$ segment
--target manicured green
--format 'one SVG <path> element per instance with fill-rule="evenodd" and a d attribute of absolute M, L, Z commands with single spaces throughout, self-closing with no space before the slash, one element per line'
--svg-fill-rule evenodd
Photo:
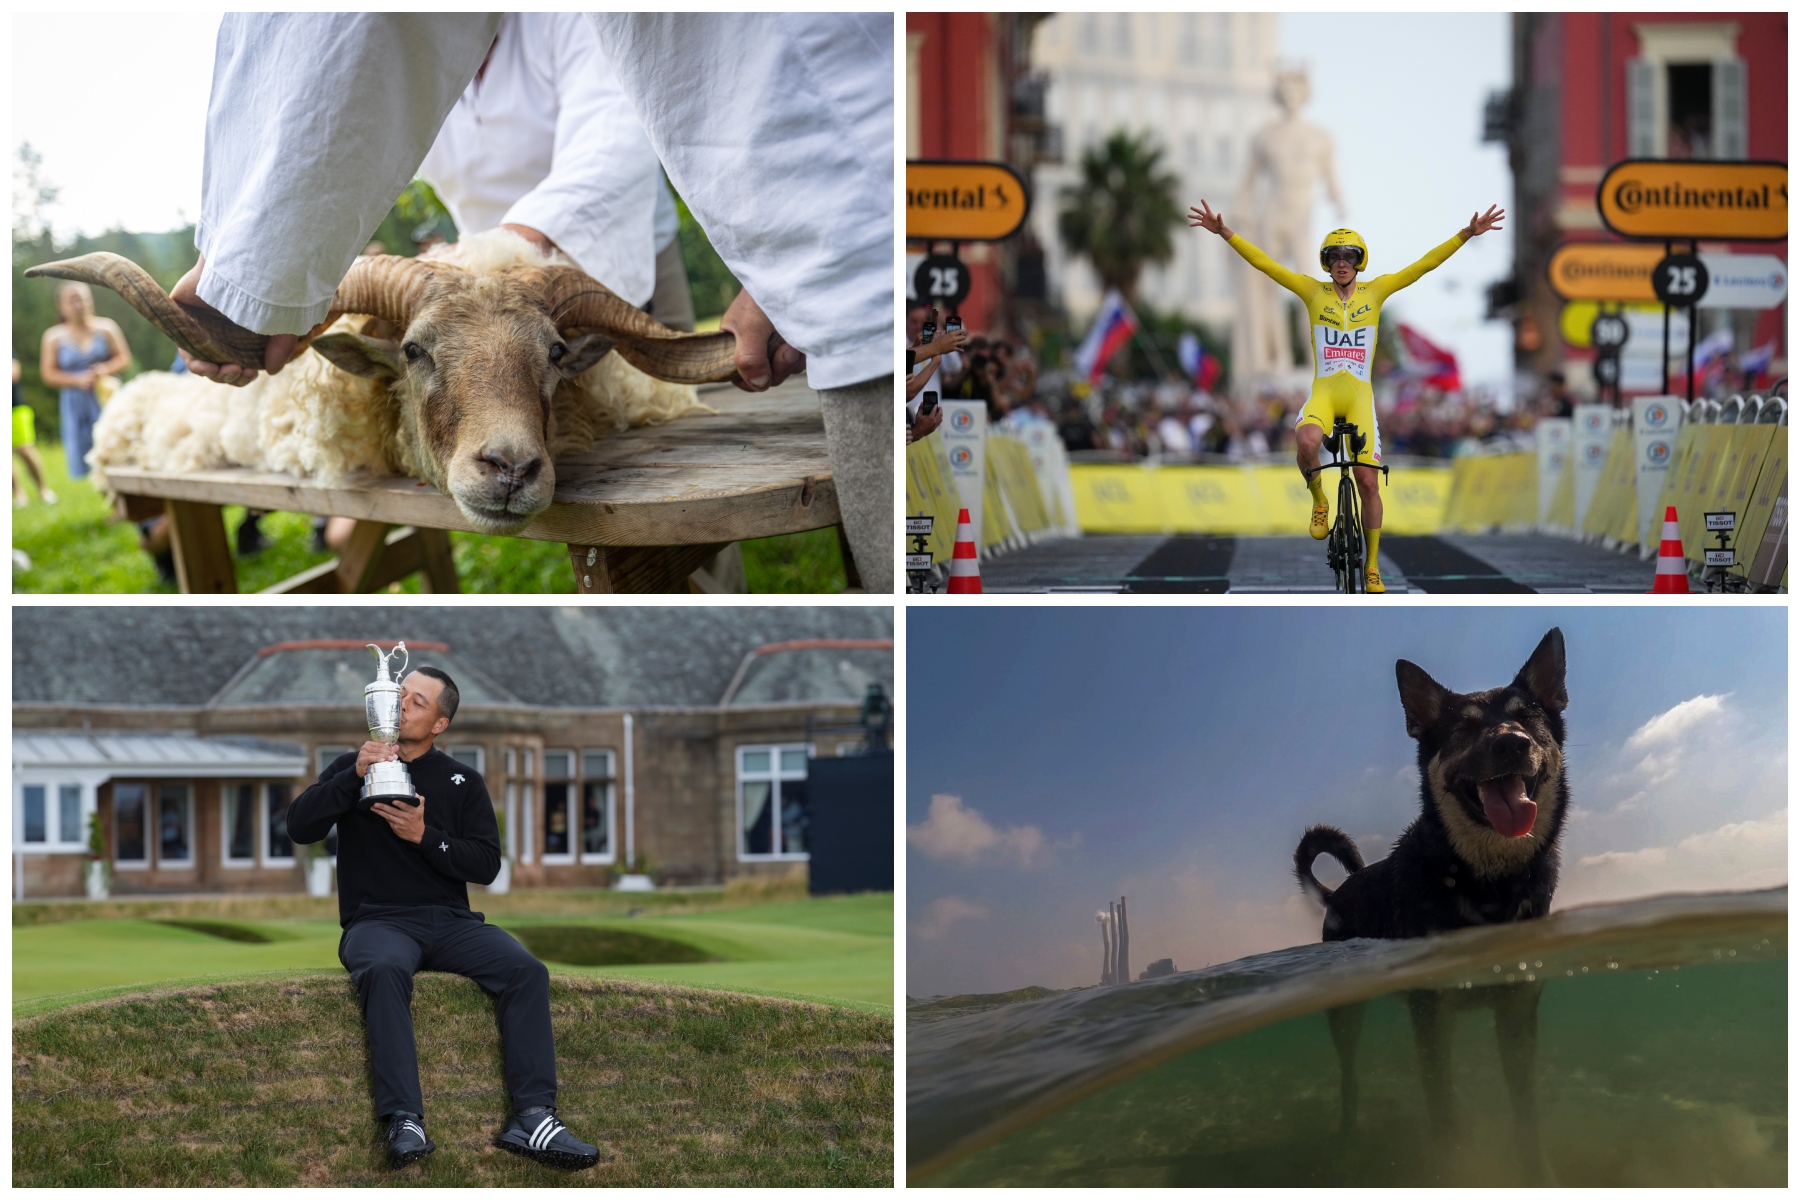
<path fill-rule="evenodd" d="M 714 961 L 602 966 L 551 965 L 556 973 L 578 976 L 641 979 L 744 992 L 783 995 L 891 1012 L 893 992 L 893 915 L 891 894 L 874 893 L 712 909 L 677 905 L 682 896 L 645 897 L 644 916 L 622 915 L 622 897 L 603 892 L 588 909 L 606 906 L 587 916 L 578 893 L 557 908 L 555 898 L 520 894 L 516 899 L 542 907 L 541 915 L 509 914 L 511 897 L 476 897 L 475 906 L 501 927 L 520 932 L 530 946 L 532 929 L 582 927 L 674 942 Z M 205 915 L 203 902 L 184 902 L 180 916 L 161 912 L 135 917 L 34 922 L 79 911 L 81 905 L 35 906 L 15 916 L 13 935 L 13 991 L 16 1013 L 92 999 L 96 989 L 319 968 L 342 972 L 335 953 L 341 930 L 334 917 L 241 919 L 223 899 L 216 915 Z M 236 937 L 203 931 L 208 926 L 232 926 Z M 245 932 L 271 939 L 263 942 L 239 940 Z"/>
<path fill-rule="evenodd" d="M 159 579 L 151 558 L 140 549 L 135 525 L 114 521 L 111 505 L 86 481 L 69 479 L 61 445 L 48 441 L 39 446 L 56 504 L 43 504 L 32 491 L 30 505 L 14 513 L 13 546 L 28 553 L 32 568 L 13 572 L 14 593 L 175 592 L 174 582 Z M 471 593 L 574 593 L 574 575 L 563 543 L 455 532 L 449 534 L 462 590 Z M 847 584 L 834 528 L 740 543 L 747 583 L 752 592 L 841 592 Z M 312 549 L 312 517 L 296 513 L 269 513 L 259 525 L 270 544 L 255 556 L 235 560 L 240 591 L 254 593 L 332 557 Z M 239 506 L 225 506 L 225 522 L 232 546 L 246 510 Z M 416 575 L 393 586 L 390 591 L 416 595 L 420 584 Z"/>
<path fill-rule="evenodd" d="M 508 1111 L 492 1001 L 468 980 L 429 973 L 417 978 L 413 1005 L 426 1124 L 439 1149 L 422 1162 L 395 1173 L 384 1168 L 369 1091 L 363 1028 L 344 974 L 312 972 L 275 979 L 164 989 L 14 1019 L 13 1176 L 14 1186 L 593 1186 L 892 1186 L 894 1050 L 891 1014 L 618 980 L 552 975 L 551 1008 L 558 1058 L 558 1114 L 576 1134 L 601 1147 L 600 1165 L 578 1174 L 551 1170 L 493 1148 Z"/>

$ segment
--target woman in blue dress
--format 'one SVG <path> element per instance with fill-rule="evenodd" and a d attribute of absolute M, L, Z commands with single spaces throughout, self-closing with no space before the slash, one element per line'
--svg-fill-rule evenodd
<path fill-rule="evenodd" d="M 57 306 L 64 323 L 52 327 L 44 334 L 41 351 L 41 376 L 47 385 L 60 388 L 61 437 L 69 476 L 83 479 L 88 473 L 86 457 L 93 444 L 92 430 L 102 411 L 94 390 L 101 376 L 115 375 L 131 363 L 130 350 L 117 323 L 95 315 L 91 291 L 85 283 L 67 282 L 59 289 Z"/>

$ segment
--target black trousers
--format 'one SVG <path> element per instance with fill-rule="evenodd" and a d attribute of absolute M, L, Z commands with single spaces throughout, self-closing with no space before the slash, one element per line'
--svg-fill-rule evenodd
<path fill-rule="evenodd" d="M 422 969 L 468 976 L 494 997 L 505 1062 L 505 1082 L 515 1110 L 555 1103 L 556 1083 L 553 1039 L 548 1000 L 548 970 L 513 937 L 470 912 L 436 905 L 392 908 L 367 906 L 340 939 L 339 957 L 355 982 L 367 1030 L 376 1114 L 384 1118 L 399 1110 L 424 1115 L 410 1005 L 414 974 Z"/>

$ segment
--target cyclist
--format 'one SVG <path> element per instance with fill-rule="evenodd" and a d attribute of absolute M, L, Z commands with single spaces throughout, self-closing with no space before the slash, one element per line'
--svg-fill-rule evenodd
<path fill-rule="evenodd" d="M 1367 547 L 1366 592 L 1385 592 L 1379 576 L 1377 550 L 1382 511 L 1375 468 L 1381 463 L 1380 435 L 1373 404 L 1371 373 L 1381 306 L 1387 298 L 1446 261 L 1465 242 L 1498 226 L 1506 214 L 1496 206 L 1473 216 L 1470 224 L 1406 269 L 1359 284 L 1355 277 L 1366 265 L 1367 247 L 1356 231 L 1339 228 L 1326 235 L 1320 250 L 1320 263 L 1332 278 L 1322 281 L 1290 271 L 1226 225 L 1203 201 L 1190 211 L 1190 227 L 1201 227 L 1224 238 L 1247 262 L 1299 297 L 1307 310 L 1313 344 L 1315 373 L 1312 391 L 1296 423 L 1297 461 L 1313 497 L 1310 534 L 1321 541 L 1328 535 L 1329 504 L 1320 480 L 1319 447 L 1337 417 L 1349 420 L 1368 435 L 1367 459 L 1359 455 L 1354 473 L 1361 500 Z"/>

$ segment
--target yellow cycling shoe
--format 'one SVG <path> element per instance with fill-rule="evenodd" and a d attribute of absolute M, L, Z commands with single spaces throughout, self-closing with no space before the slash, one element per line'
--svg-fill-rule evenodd
<path fill-rule="evenodd" d="M 1312 509 L 1309 531 L 1314 540 L 1323 540 L 1328 536 L 1329 524 L 1329 509 L 1326 503 L 1317 503 Z"/>
<path fill-rule="evenodd" d="M 1376 569 L 1371 568 L 1366 571 L 1365 582 L 1365 592 L 1369 594 L 1385 594 L 1385 587 Z"/>

